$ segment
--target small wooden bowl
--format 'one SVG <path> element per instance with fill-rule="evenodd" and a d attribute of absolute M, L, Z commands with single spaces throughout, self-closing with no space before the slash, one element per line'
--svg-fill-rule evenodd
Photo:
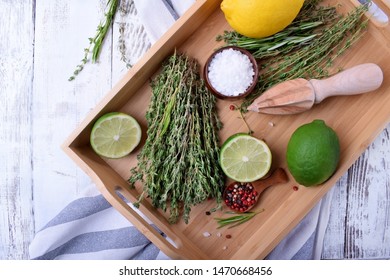
<path fill-rule="evenodd" d="M 251 93 L 254 89 L 257 83 L 258 79 L 258 74 L 259 72 L 257 62 L 256 60 L 250 52 L 242 48 L 234 46 L 227 46 L 219 49 L 212 54 L 207 60 L 204 67 L 203 71 L 203 75 L 207 88 L 218 98 L 228 100 L 236 100 L 241 99 L 245 97 Z M 212 85 L 210 81 L 208 76 L 208 72 L 209 66 L 215 55 L 227 49 L 231 49 L 239 51 L 243 54 L 247 56 L 251 62 L 253 66 L 254 73 L 253 78 L 251 85 L 247 88 L 245 92 L 241 93 L 240 95 L 234 96 L 225 95 L 217 91 Z"/>

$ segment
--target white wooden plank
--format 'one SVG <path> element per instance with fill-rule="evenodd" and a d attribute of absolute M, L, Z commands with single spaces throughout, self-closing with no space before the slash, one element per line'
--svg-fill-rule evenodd
<path fill-rule="evenodd" d="M 324 243 L 322 255 L 322 259 L 342 259 L 344 255 L 345 220 L 346 213 L 347 209 L 347 194 L 346 187 L 348 180 L 348 174 L 345 174 L 336 184 L 334 187 L 335 189 L 333 195 L 331 207 L 329 220 L 326 232 L 324 238 Z"/>
<path fill-rule="evenodd" d="M 390 158 L 390 146 L 389 131 L 387 128 L 376 141 L 370 146 L 366 152 L 350 170 L 348 190 L 348 201 L 354 201 L 348 205 L 348 212 L 346 218 L 346 233 L 345 258 L 362 259 L 390 258 L 390 184 L 390 167 L 388 159 Z"/>
<path fill-rule="evenodd" d="M 31 96 L 33 73 L 34 14 L 34 1 L 0 1 L 0 59 L 0 102 L 1 106 L 0 115 L 0 233 L 0 259 L 21 259 L 27 257 L 27 249 L 34 232 L 32 198 L 31 145 L 31 132 L 30 128 L 31 118 L 30 114 L 31 108 Z"/>
<path fill-rule="evenodd" d="M 338 191 L 332 206 L 331 217 L 324 243 L 323 259 L 390 259 L 390 136 L 389 138 L 390 125 L 389 125 L 369 147 L 366 151 L 349 170 L 347 175 L 347 182 L 344 177 L 337 189 Z"/>
<path fill-rule="evenodd" d="M 120 5 L 113 24 L 113 53 L 112 72 L 113 84 L 115 84 L 128 70 L 127 64 L 134 65 L 150 47 L 150 43 L 146 33 L 141 23 L 138 18 L 136 10 L 132 0 L 128 0 L 124 1 L 120 1 Z"/>
<path fill-rule="evenodd" d="M 41 228 L 67 204 L 83 192 L 91 182 L 90 178 L 75 165 L 63 152 L 60 147 L 65 140 L 77 126 L 77 125 L 111 88 L 111 33 L 105 40 L 98 64 L 87 64 L 82 72 L 77 76 L 76 80 L 69 82 L 68 78 L 83 57 L 83 51 L 89 44 L 88 38 L 94 36 L 98 24 L 103 17 L 106 1 L 86 0 L 82 1 L 76 0 L 65 1 L 57 0 L 50 1 L 38 1 L 36 7 L 35 65 L 33 109 L 33 156 L 34 164 L 33 173 L 35 218 L 37 231 Z"/>

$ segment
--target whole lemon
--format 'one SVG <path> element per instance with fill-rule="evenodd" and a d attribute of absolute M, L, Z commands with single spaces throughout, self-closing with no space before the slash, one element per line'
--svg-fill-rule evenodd
<path fill-rule="evenodd" d="M 232 28 L 239 33 L 248 37 L 259 38 L 270 36 L 284 29 L 295 19 L 303 5 L 304 0 L 235 0 L 223 0 L 220 7 L 224 14 L 227 21 Z"/>
<path fill-rule="evenodd" d="M 288 168 L 291 174 L 297 182 L 305 186 L 313 186 L 323 183 L 331 177 L 337 168 L 340 156 L 340 150 L 339 139 L 336 133 L 331 127 L 327 126 L 323 120 L 315 120 L 312 122 L 301 126 L 294 131 L 288 143 L 286 156 Z"/>

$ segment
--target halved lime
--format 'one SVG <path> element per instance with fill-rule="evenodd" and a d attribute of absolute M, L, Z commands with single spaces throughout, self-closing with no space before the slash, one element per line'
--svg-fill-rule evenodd
<path fill-rule="evenodd" d="M 92 129 L 90 137 L 90 142 L 94 151 L 101 156 L 109 158 L 120 158 L 127 155 L 136 148 L 140 141 L 142 133 L 139 123 L 132 117 L 126 114 L 118 112 L 112 112 L 114 113 L 109 113 L 102 116 L 97 120 Z"/>
<path fill-rule="evenodd" d="M 247 134 L 239 133 L 231 136 L 225 141 L 221 148 L 220 155 L 220 164 L 222 169 L 227 176 L 232 179 L 239 182 L 251 182 L 259 179 L 265 176 L 268 172 L 271 166 L 272 158 L 271 152 L 267 144 L 263 141 Z"/>

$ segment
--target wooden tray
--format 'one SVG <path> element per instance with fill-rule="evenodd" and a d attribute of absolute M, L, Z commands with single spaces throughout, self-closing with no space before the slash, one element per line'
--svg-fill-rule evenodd
<path fill-rule="evenodd" d="M 167 222 L 167 214 L 155 209 L 146 199 L 137 212 L 120 198 L 120 194 L 131 202 L 136 201 L 139 193 L 138 188 L 130 190 L 127 182 L 130 168 L 136 165 L 136 155 L 140 148 L 128 157 L 118 160 L 104 160 L 95 154 L 89 144 L 89 137 L 92 125 L 97 118 L 105 113 L 113 111 L 122 111 L 133 115 L 140 123 L 144 132 L 143 141 L 145 140 L 146 124 L 145 115 L 151 94 L 149 83 L 150 79 L 160 67 L 163 60 L 173 53 L 175 48 L 197 59 L 202 67 L 208 57 L 219 44 L 215 40 L 216 35 L 229 28 L 219 7 L 221 1 L 213 0 L 198 0 L 144 56 L 106 96 L 73 133 L 63 145 L 65 151 L 94 181 L 101 192 L 110 203 L 166 254 L 175 259 L 263 259 L 311 209 L 348 169 L 390 121 L 390 65 L 388 61 L 390 54 L 390 28 L 371 21 L 367 32 L 359 42 L 337 61 L 337 67 L 348 67 L 367 62 L 377 63 L 384 71 L 384 81 L 382 87 L 375 92 L 359 96 L 329 98 L 309 111 L 298 115 L 288 116 L 272 116 L 248 113 L 247 120 L 256 137 L 265 139 L 273 152 L 273 167 L 280 166 L 286 168 L 285 155 L 287 143 L 292 133 L 298 126 L 316 119 L 322 119 L 336 131 L 339 136 L 341 145 L 341 160 L 337 172 L 323 185 L 309 188 L 299 187 L 298 191 L 293 191 L 293 186 L 297 185 L 291 176 L 289 183 L 268 189 L 257 206 L 266 210 L 249 222 L 233 229 L 217 229 L 217 224 L 214 218 L 224 214 L 219 211 L 208 216 L 205 212 L 216 205 L 214 201 L 208 201 L 194 208 L 191 213 L 189 225 L 182 222 L 172 225 Z M 247 131 L 237 112 L 229 111 L 229 105 L 233 102 L 218 100 L 218 109 L 224 128 L 220 134 L 221 143 L 233 133 Z M 359 3 L 355 1 L 346 0 L 342 1 L 323 1 L 335 5 L 342 2 L 339 12 L 347 12 Z M 150 221 L 169 237 L 169 241 L 150 225 Z M 377 0 L 377 5 L 389 15 L 389 8 Z M 203 236 L 204 231 L 212 235 L 207 238 Z M 227 234 L 231 235 L 230 239 L 225 238 Z"/>

